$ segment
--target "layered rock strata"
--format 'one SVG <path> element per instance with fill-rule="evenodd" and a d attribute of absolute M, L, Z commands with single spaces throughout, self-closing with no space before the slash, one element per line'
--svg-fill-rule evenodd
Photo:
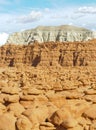
<path fill-rule="evenodd" d="M 11 66 L 15 66 L 19 64 L 27 65 L 36 67 L 39 66 L 62 66 L 66 67 L 71 66 L 96 66 L 96 42 L 94 39 L 93 41 L 81 42 L 73 42 L 75 43 L 69 42 L 65 42 L 61 43 L 57 42 L 44 43 L 40 44 L 36 42 L 34 44 L 26 45 L 13 45 L 13 44 L 2 46 L 0 49 L 0 66 L 4 65 Z"/>
<path fill-rule="evenodd" d="M 91 31 L 87 29 L 74 26 L 66 25 L 62 25 L 64 26 L 40 26 L 34 29 L 28 30 L 21 32 L 17 32 L 10 35 L 7 41 L 7 44 L 13 43 L 14 44 L 29 44 L 35 41 L 37 41 L 41 43 L 43 42 L 47 42 L 54 41 L 54 42 L 58 41 L 62 42 L 71 41 L 71 42 L 76 41 L 86 41 L 90 39 L 94 39 L 92 38 L 96 37 L 96 33 Z"/>

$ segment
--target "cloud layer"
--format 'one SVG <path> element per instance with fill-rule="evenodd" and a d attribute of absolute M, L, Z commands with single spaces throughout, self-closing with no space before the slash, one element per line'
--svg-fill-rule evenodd
<path fill-rule="evenodd" d="M 42 17 L 42 12 L 38 11 L 32 11 L 31 13 L 26 15 L 22 15 L 18 17 L 15 19 L 17 23 L 23 23 L 21 24 L 25 23 L 23 24 L 34 22 L 40 20 Z"/>
<path fill-rule="evenodd" d="M 0 46 L 4 44 L 5 44 L 6 41 L 9 35 L 6 33 L 0 33 Z"/>
<path fill-rule="evenodd" d="M 85 6 L 83 7 L 79 7 L 78 12 L 78 13 L 91 14 L 96 14 L 96 7 L 92 7 L 88 6 L 90 7 Z"/>
<path fill-rule="evenodd" d="M 42 8 L 44 9 L 38 8 L 23 8 L 20 10 L 15 11 L 17 12 L 0 13 L 0 31 L 3 32 L 10 33 L 22 30 L 23 29 L 30 29 L 40 25 L 54 25 L 54 26 L 63 24 L 67 24 L 72 23 L 73 25 L 80 26 L 84 26 L 90 29 L 96 28 L 95 22 L 96 20 L 96 7 L 86 6 L 83 6 L 79 7 L 72 7 L 58 8 L 60 7 L 52 8 Z"/>

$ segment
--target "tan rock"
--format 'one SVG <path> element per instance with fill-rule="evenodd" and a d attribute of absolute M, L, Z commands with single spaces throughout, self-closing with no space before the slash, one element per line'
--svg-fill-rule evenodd
<path fill-rule="evenodd" d="M 5 102 L 4 99 L 6 96 L 6 94 L 2 94 L 1 92 L 0 97 L 0 103 L 4 103 Z"/>
<path fill-rule="evenodd" d="M 81 116 L 81 118 L 80 116 L 77 120 L 79 125 L 83 126 L 84 128 L 86 126 L 87 128 L 87 125 L 91 125 L 91 120 L 90 120 L 87 118 L 85 118 Z"/>
<path fill-rule="evenodd" d="M 28 109 L 24 112 L 22 113 L 26 116 L 27 116 L 33 125 L 43 122 L 47 119 L 48 115 L 48 108 L 44 105 L 42 105 L 35 108 L 29 109 Z"/>
<path fill-rule="evenodd" d="M 34 95 L 21 95 L 20 98 L 24 101 L 34 101 L 35 97 Z"/>
<path fill-rule="evenodd" d="M 32 88 L 28 90 L 27 94 L 32 95 L 37 95 L 42 94 L 42 91 L 35 88 Z"/>
<path fill-rule="evenodd" d="M 49 122 L 42 122 L 40 125 L 40 130 L 56 130 L 56 129 L 53 124 L 52 124 Z"/>
<path fill-rule="evenodd" d="M 89 130 L 90 128 L 90 126 L 89 125 L 85 125 L 84 128 L 84 130 Z"/>
<path fill-rule="evenodd" d="M 62 91 L 62 94 L 65 95 L 66 98 L 69 99 L 80 99 L 84 94 L 85 93 L 81 93 L 75 90 L 71 91 L 73 90 L 69 91 Z"/>
<path fill-rule="evenodd" d="M 19 98 L 20 100 L 19 95 L 10 95 L 6 94 L 4 98 L 5 103 L 6 102 L 13 103 L 19 102 Z"/>
<path fill-rule="evenodd" d="M 56 125 L 60 125 L 65 121 L 67 121 L 65 120 L 71 118 L 71 113 L 67 110 L 69 109 L 63 108 L 58 110 L 54 113 L 53 114 L 50 118 L 51 122 Z"/>
<path fill-rule="evenodd" d="M 84 98 L 85 99 L 90 102 L 96 103 L 96 95 L 85 95 Z"/>
<path fill-rule="evenodd" d="M 85 91 L 85 94 L 88 95 L 95 95 L 96 94 L 96 90 L 93 89 L 89 89 Z"/>
<path fill-rule="evenodd" d="M 19 95 L 16 95 L 4 94 L 1 93 L 0 96 L 0 102 L 3 103 L 7 103 L 5 102 L 10 103 L 14 103 L 18 102 L 20 98 L 19 99 Z"/>
<path fill-rule="evenodd" d="M 92 124 L 91 124 L 95 130 L 96 128 L 96 120 L 93 120 Z"/>
<path fill-rule="evenodd" d="M 56 106 L 49 102 L 49 103 L 46 104 L 46 105 L 48 109 L 48 119 L 50 122 L 50 118 L 53 114 L 53 113 L 57 111 L 58 109 Z"/>
<path fill-rule="evenodd" d="M 82 126 L 78 125 L 76 127 L 67 129 L 68 130 L 84 130 L 84 128 Z"/>
<path fill-rule="evenodd" d="M 84 112 L 84 116 L 89 118 L 92 119 L 96 119 L 96 104 L 92 104 L 91 107 Z"/>
<path fill-rule="evenodd" d="M 17 87 L 13 87 L 9 86 L 11 87 L 3 87 L 1 91 L 2 93 L 13 94 L 18 94 L 19 93 L 19 89 Z"/>
<path fill-rule="evenodd" d="M 74 118 L 71 117 L 66 119 L 62 122 L 61 126 L 62 124 L 63 127 L 69 129 L 67 128 L 72 128 L 76 126 L 78 123 Z"/>
<path fill-rule="evenodd" d="M 55 91 L 59 91 L 62 90 L 62 84 L 61 86 L 60 82 L 56 82 L 53 84 L 53 88 Z"/>
<path fill-rule="evenodd" d="M 60 125 L 61 126 L 56 126 L 56 130 L 67 130 L 65 128 Z"/>
<path fill-rule="evenodd" d="M 90 103 L 89 103 L 84 100 L 80 100 L 76 99 L 78 100 L 74 99 L 76 100 L 72 99 L 74 100 L 67 100 L 67 104 L 66 102 L 65 107 L 69 109 L 72 114 L 72 116 L 74 116 L 76 118 L 80 117 L 86 110 L 87 109 L 90 107 Z"/>
<path fill-rule="evenodd" d="M 4 88 L 8 86 L 8 83 L 7 82 L 9 81 L 5 80 L 1 80 L 0 83 L 0 91 L 4 86 Z"/>
<path fill-rule="evenodd" d="M 16 125 L 18 129 L 19 130 L 31 130 L 32 128 L 32 124 L 28 118 L 24 116 L 20 116 L 22 117 L 19 117 L 16 123 Z"/>
<path fill-rule="evenodd" d="M 16 130 L 15 126 L 16 118 L 12 115 L 8 113 L 1 115 L 0 116 L 0 130 Z"/>
<path fill-rule="evenodd" d="M 59 107 L 59 108 L 63 106 L 66 102 L 65 96 L 60 94 L 53 94 L 49 93 L 47 96 L 47 97 L 50 103 L 51 101 L 55 106 Z"/>
<path fill-rule="evenodd" d="M 35 106 L 32 104 L 35 104 L 31 101 L 20 101 L 20 104 L 26 109 L 30 107 L 31 106 Z"/>
<path fill-rule="evenodd" d="M 34 102 L 37 101 L 39 102 L 37 103 L 43 104 L 41 105 L 48 103 L 48 100 L 46 96 L 44 95 L 38 95 L 38 97 L 37 95 L 34 101 Z"/>
<path fill-rule="evenodd" d="M 13 103 L 9 104 L 7 108 L 9 112 L 10 111 L 14 112 L 14 115 L 17 117 L 21 115 L 21 113 L 25 111 L 24 107 L 19 103 Z"/>
<path fill-rule="evenodd" d="M 0 115 L 1 115 L 5 112 L 7 111 L 6 106 L 1 103 L 0 104 Z"/>
<path fill-rule="evenodd" d="M 53 127 L 55 126 L 51 123 L 49 122 L 43 122 L 39 124 L 41 125 L 40 126 Z"/>

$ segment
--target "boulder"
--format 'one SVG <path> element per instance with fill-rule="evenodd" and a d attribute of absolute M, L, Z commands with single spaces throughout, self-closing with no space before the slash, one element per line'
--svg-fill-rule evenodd
<path fill-rule="evenodd" d="M 56 130 L 56 129 L 53 124 L 52 124 L 49 122 L 42 122 L 40 125 L 40 130 Z"/>
<path fill-rule="evenodd" d="M 16 123 L 16 125 L 18 129 L 19 130 L 31 130 L 32 128 L 32 124 L 28 118 L 22 115 L 22 116 L 19 117 Z"/>
<path fill-rule="evenodd" d="M 84 117 L 87 117 L 91 119 L 96 119 L 96 104 L 92 104 L 84 113 Z"/>
<path fill-rule="evenodd" d="M 36 106 L 38 107 L 28 109 L 23 112 L 23 115 L 27 116 L 33 125 L 43 122 L 48 118 L 48 110 L 47 106 L 43 105 L 39 106 Z"/>
<path fill-rule="evenodd" d="M 19 89 L 16 87 L 10 87 L 12 86 L 9 87 L 5 86 L 7 87 L 3 87 L 1 91 L 2 93 L 13 94 L 11 95 L 18 94 L 19 94 Z"/>
<path fill-rule="evenodd" d="M 57 125 L 61 125 L 65 120 L 66 122 L 66 118 L 67 119 L 73 118 L 71 116 L 71 113 L 67 110 L 69 109 L 63 108 L 61 109 L 60 109 L 53 113 L 54 114 L 50 117 L 50 121 L 54 124 Z"/>
<path fill-rule="evenodd" d="M 14 103 L 19 102 L 19 98 L 20 99 L 19 95 L 12 95 L 6 94 L 4 98 L 5 104 L 6 102 L 9 103 Z"/>
<path fill-rule="evenodd" d="M 8 111 L 12 111 L 16 117 L 19 117 L 25 110 L 23 106 L 19 103 L 12 103 L 7 106 Z"/>
<path fill-rule="evenodd" d="M 50 93 L 46 95 L 49 101 L 50 102 L 59 108 L 63 106 L 66 102 L 65 96 L 60 94 L 54 94 Z"/>
<path fill-rule="evenodd" d="M 4 113 L 6 114 L 0 115 L 0 130 L 16 130 L 15 126 L 16 120 L 16 119 L 13 115 L 9 113 Z"/>
<path fill-rule="evenodd" d="M 85 128 L 80 125 L 75 126 L 77 127 L 66 129 L 69 130 L 85 130 L 83 129 Z"/>
<path fill-rule="evenodd" d="M 63 120 L 62 124 L 61 124 L 63 127 L 69 129 L 67 128 L 72 128 L 76 126 L 78 124 L 77 120 L 73 119 L 75 118 L 69 117 L 71 118 L 65 118 L 67 119 Z"/>
<path fill-rule="evenodd" d="M 37 95 L 42 94 L 42 91 L 35 88 L 32 88 L 28 90 L 27 94 L 32 95 Z"/>
<path fill-rule="evenodd" d="M 76 99 L 78 100 L 74 99 L 72 100 L 67 100 L 67 102 L 64 106 L 69 109 L 72 114 L 73 117 L 77 118 L 81 116 L 82 116 L 82 115 L 86 110 L 87 109 L 90 107 L 90 103 L 86 102 L 86 101 L 81 99 L 81 100 Z"/>

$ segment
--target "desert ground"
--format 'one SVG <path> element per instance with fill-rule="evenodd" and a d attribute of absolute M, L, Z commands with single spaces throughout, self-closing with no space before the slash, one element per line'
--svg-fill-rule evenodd
<path fill-rule="evenodd" d="M 36 43 L 28 45 L 18 46 L 20 45 L 5 45 L 0 48 L 0 61 L 1 59 L 0 66 L 0 130 L 95 130 L 96 128 L 96 40 L 86 42 L 62 43 L 46 43 L 42 44 Z"/>

